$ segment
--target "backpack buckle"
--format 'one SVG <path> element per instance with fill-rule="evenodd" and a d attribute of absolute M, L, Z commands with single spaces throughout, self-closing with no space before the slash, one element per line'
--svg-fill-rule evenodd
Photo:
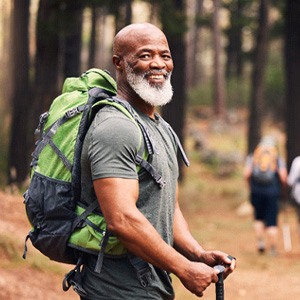
<path fill-rule="evenodd" d="M 76 108 L 74 108 L 70 110 L 65 113 L 66 118 L 68 118 L 68 119 L 73 117 L 79 113 L 78 110 L 77 106 Z"/>
<path fill-rule="evenodd" d="M 159 184 L 160 188 L 162 188 L 166 185 L 166 181 L 164 180 L 162 176 L 160 176 L 157 180 L 156 178 L 156 182 Z"/>
<path fill-rule="evenodd" d="M 152 280 L 154 280 L 154 279 L 150 266 L 147 262 L 136 256 L 132 254 L 129 254 L 128 256 L 129 260 L 133 267 L 136 273 L 138 279 L 140 283 L 144 288 L 150 285 Z"/>
<path fill-rule="evenodd" d="M 144 273 L 138 273 L 137 276 L 141 285 L 145 288 L 145 287 L 149 286 L 152 280 L 153 280 L 153 276 L 151 270 L 148 268 L 147 268 Z"/>
<path fill-rule="evenodd" d="M 82 105 L 77 107 L 76 107 L 65 112 L 65 117 L 68 118 L 68 119 L 73 117 L 79 114 L 84 110 L 85 106 L 86 105 Z"/>
<path fill-rule="evenodd" d="M 40 134 L 43 130 L 44 125 L 48 118 L 49 114 L 49 112 L 45 112 L 40 115 L 38 127 L 36 129 L 34 134 L 36 135 Z"/>
<path fill-rule="evenodd" d="M 62 283 L 62 287 L 65 292 L 69 290 L 70 287 L 72 287 L 75 292 L 80 296 L 85 297 L 87 296 L 87 293 L 82 286 L 82 279 L 80 271 L 80 268 L 82 264 L 82 257 L 80 257 L 74 269 L 73 269 L 68 273 L 65 276 Z"/>

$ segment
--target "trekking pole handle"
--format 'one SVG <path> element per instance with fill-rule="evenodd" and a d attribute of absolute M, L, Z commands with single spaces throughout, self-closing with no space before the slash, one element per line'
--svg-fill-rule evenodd
<path fill-rule="evenodd" d="M 222 265 L 217 265 L 213 268 L 219 270 L 218 277 L 218 282 L 215 284 L 216 300 L 224 300 L 224 288 L 223 277 L 223 273 L 225 269 L 226 268 Z"/>

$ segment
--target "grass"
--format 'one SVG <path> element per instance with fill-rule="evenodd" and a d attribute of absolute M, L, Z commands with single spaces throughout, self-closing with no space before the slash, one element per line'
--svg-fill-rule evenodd
<path fill-rule="evenodd" d="M 4 259 L 4 258 L 10 261 L 10 262 L 19 263 L 20 263 L 21 259 L 20 254 L 20 248 L 16 240 L 13 239 L 13 237 L 3 234 L 1 234 L 0 237 L 0 257 L 3 257 L 2 262 Z"/>
<path fill-rule="evenodd" d="M 22 255 L 24 248 L 24 241 L 21 241 L 14 238 L 14 236 L 9 236 L 5 234 L 0 234 L 0 266 L 7 269 L 16 268 L 23 266 L 36 270 L 45 272 L 49 272 L 53 274 L 64 274 L 65 272 L 63 269 L 61 264 L 50 261 L 49 259 L 41 255 L 30 245 L 30 252 L 27 256 L 25 261 L 22 257 Z"/>

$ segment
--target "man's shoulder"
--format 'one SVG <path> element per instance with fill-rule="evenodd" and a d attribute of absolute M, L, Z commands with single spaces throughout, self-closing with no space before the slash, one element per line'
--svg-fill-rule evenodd
<path fill-rule="evenodd" d="M 98 111 L 93 121 L 89 130 L 89 135 L 94 141 L 98 140 L 102 143 L 106 143 L 112 146 L 120 145 L 123 143 L 135 145 L 139 145 L 141 138 L 141 131 L 138 126 L 138 124 L 129 117 L 115 107 L 105 106 Z"/>
<path fill-rule="evenodd" d="M 96 115 L 94 121 L 95 125 L 103 124 L 107 126 L 111 126 L 114 128 L 122 128 L 125 130 L 132 127 L 137 127 L 137 125 L 135 121 L 119 109 L 118 108 L 113 106 L 107 105 L 99 110 Z"/>

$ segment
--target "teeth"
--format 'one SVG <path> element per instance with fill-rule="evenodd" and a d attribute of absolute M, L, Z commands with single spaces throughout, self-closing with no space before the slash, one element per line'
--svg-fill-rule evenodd
<path fill-rule="evenodd" d="M 159 79 L 163 78 L 163 75 L 151 75 L 150 78 L 157 79 Z"/>

